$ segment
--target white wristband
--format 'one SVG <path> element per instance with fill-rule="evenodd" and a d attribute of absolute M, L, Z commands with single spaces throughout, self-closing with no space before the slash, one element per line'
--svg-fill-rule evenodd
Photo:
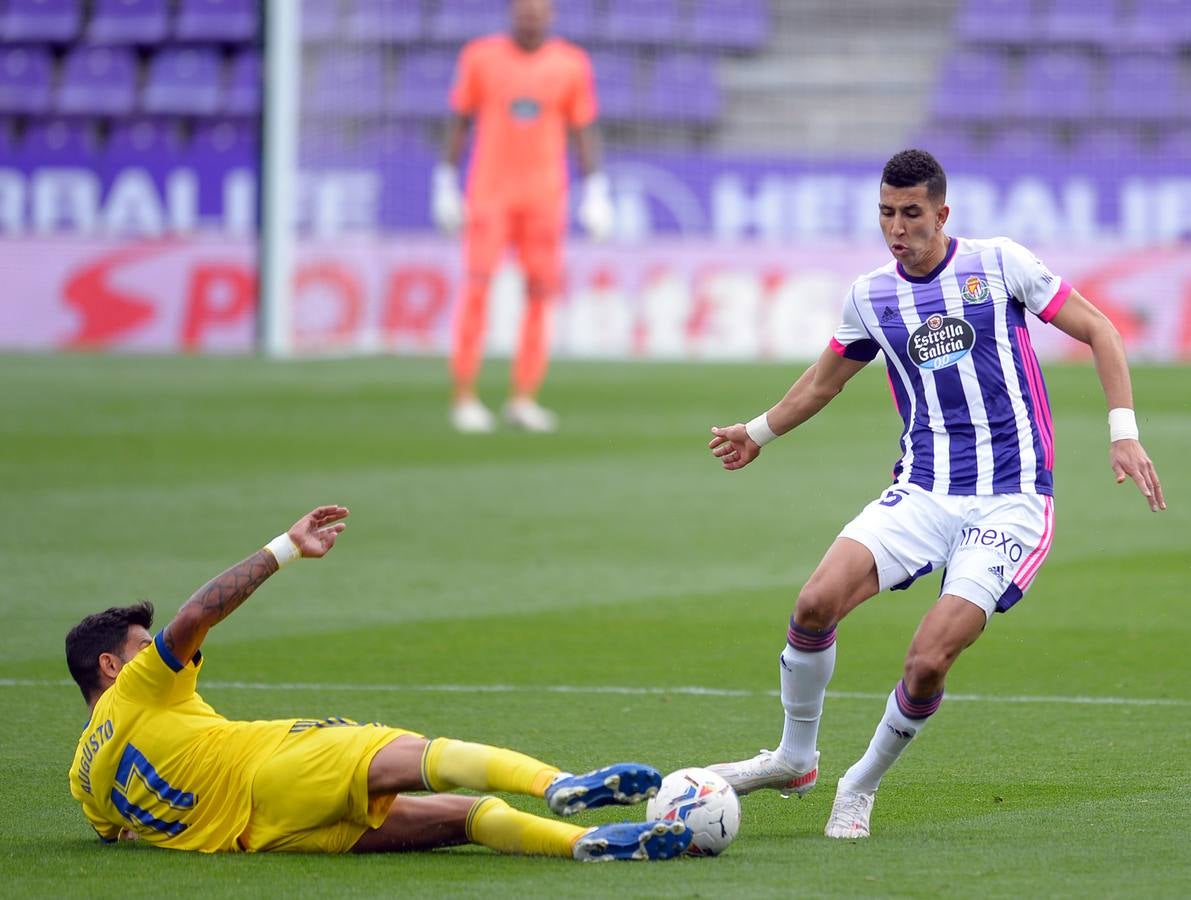
<path fill-rule="evenodd" d="M 302 556 L 300 550 L 287 533 L 283 533 L 270 541 L 265 547 L 274 557 L 278 564 L 279 569 Z"/>
<path fill-rule="evenodd" d="M 745 425 L 746 431 L 749 437 L 761 448 L 778 437 L 769 426 L 767 418 L 767 413 L 763 413 L 753 419 Z"/>
<path fill-rule="evenodd" d="M 1110 433 L 1110 442 L 1126 439 L 1138 440 L 1139 433 L 1134 410 L 1127 408 L 1114 408 L 1109 411 L 1108 418 Z"/>

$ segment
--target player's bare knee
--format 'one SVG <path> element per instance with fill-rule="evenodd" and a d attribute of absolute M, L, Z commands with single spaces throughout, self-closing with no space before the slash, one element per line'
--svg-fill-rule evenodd
<path fill-rule="evenodd" d="M 913 697 L 918 698 L 931 696 L 939 691 L 955 657 L 944 651 L 932 648 L 924 650 L 911 650 L 906 660 L 904 670 L 904 680 L 907 692 Z"/>
<path fill-rule="evenodd" d="M 831 593 L 820 588 L 812 582 L 804 586 L 798 596 L 794 613 L 794 621 L 801 627 L 818 631 L 825 630 L 835 625 L 838 619 L 838 601 Z"/>

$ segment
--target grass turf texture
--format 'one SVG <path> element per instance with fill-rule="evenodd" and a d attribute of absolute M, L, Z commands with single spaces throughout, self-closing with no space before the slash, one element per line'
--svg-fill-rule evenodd
<path fill-rule="evenodd" d="M 866 604 L 845 623 L 821 737 L 822 785 L 802 802 L 766 793 L 744 799 L 742 834 L 723 858 L 656 865 L 578 866 L 561 861 L 507 858 L 476 848 L 398 857 L 202 856 L 97 844 L 68 794 L 65 775 L 85 712 L 62 659 L 63 633 L 84 613 L 144 596 L 156 600 L 161 624 L 207 578 L 246 555 L 316 503 L 343 502 L 354 511 L 343 541 L 327 559 L 286 569 L 208 637 L 203 695 L 231 718 L 341 715 L 515 747 L 577 770 L 635 757 L 668 769 L 746 755 L 775 742 L 780 726 L 776 659 L 796 589 L 844 521 L 882 488 L 896 452 L 897 423 L 879 367 L 866 369 L 830 409 L 742 473 L 722 473 L 706 452 L 707 426 L 747 418 L 779 396 L 801 367 L 557 364 L 544 399 L 563 414 L 559 435 L 458 437 L 447 430 L 441 361 L 374 359 L 273 364 L 249 359 L 0 356 L 0 463 L 7 511 L 0 632 L 0 713 L 6 723 L 0 766 L 0 875 L 6 896 L 154 896 L 179 887 L 205 897 L 426 895 L 477 896 L 1182 896 L 1191 880 L 1191 693 L 1186 600 L 1191 473 L 1186 463 L 1191 369 L 1137 367 L 1134 376 L 1144 442 L 1160 467 L 1171 509 L 1153 516 L 1132 487 L 1116 487 L 1107 466 L 1104 403 L 1090 367 L 1048 367 L 1057 432 L 1058 530 L 1053 552 L 1029 596 L 959 660 L 943 708 L 882 787 L 869 842 L 829 842 L 821 836 L 837 776 L 861 753 L 900 669 L 904 648 L 937 589 L 937 579 Z M 1166 699 L 1163 705 L 1006 701 L 999 697 Z M 660 688 L 660 693 L 557 692 L 558 686 Z M 741 691 L 737 696 L 681 694 L 691 686 Z M 498 398 L 502 374 L 494 363 L 485 393 Z M 579 817 L 592 824 L 625 816 L 600 811 Z M 502 691 L 444 690 L 449 685 L 505 686 Z"/>

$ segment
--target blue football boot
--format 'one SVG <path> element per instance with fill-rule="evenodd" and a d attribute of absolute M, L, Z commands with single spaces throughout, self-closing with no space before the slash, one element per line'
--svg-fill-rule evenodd
<path fill-rule="evenodd" d="M 655 795 L 662 781 L 661 773 L 649 766 L 636 763 L 619 763 L 579 775 L 561 773 L 546 790 L 545 799 L 551 811 L 560 816 L 569 816 L 586 809 L 595 808 L 615 803 L 627 805 L 639 803 Z"/>
<path fill-rule="evenodd" d="M 615 823 L 595 827 L 579 838 L 573 849 L 574 859 L 581 861 L 642 860 L 660 860 L 669 859 L 683 854 L 691 843 L 693 835 L 679 819 L 673 822 Z"/>

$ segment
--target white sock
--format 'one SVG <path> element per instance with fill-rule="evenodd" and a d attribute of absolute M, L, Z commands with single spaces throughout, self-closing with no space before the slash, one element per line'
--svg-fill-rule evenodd
<path fill-rule="evenodd" d="M 884 714 L 863 756 L 840 778 L 840 785 L 851 791 L 862 793 L 871 793 L 876 791 L 883 776 L 893 765 L 925 724 L 929 716 L 937 709 L 942 697 L 942 693 L 922 701 L 912 699 L 905 693 L 904 682 L 900 682 L 889 696 Z M 923 714 L 912 717 L 907 715 L 906 711 Z"/>
<path fill-rule="evenodd" d="M 829 633 L 830 643 L 823 649 L 812 652 L 805 651 L 788 644 L 780 656 L 781 699 L 785 714 L 783 733 L 777 752 L 780 758 L 799 772 L 805 772 L 814 767 L 818 733 L 823 707 L 826 688 L 832 676 L 836 658 L 836 649 L 833 627 Z M 824 632 L 823 639 L 829 636 Z"/>

